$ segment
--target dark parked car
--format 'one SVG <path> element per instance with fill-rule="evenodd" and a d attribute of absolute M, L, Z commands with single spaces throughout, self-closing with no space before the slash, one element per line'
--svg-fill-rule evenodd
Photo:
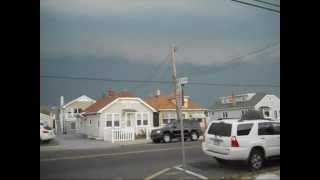
<path fill-rule="evenodd" d="M 176 120 L 172 121 L 172 122 L 161 128 L 152 130 L 151 135 L 151 139 L 152 139 L 154 143 L 158 143 L 162 141 L 166 143 L 172 142 L 171 141 L 171 140 L 176 138 L 180 139 L 181 138 L 181 134 L 180 121 Z M 184 120 L 184 135 L 185 139 L 189 138 L 193 141 L 199 140 L 198 139 L 201 134 L 202 136 L 202 131 L 199 122 L 195 120 Z"/>

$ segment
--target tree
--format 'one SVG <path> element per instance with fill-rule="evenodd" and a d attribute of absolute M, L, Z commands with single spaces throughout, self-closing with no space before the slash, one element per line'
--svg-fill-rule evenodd
<path fill-rule="evenodd" d="M 261 112 L 256 110 L 249 110 L 243 114 L 241 118 L 241 120 L 250 120 L 259 119 L 263 119 L 263 116 Z"/>

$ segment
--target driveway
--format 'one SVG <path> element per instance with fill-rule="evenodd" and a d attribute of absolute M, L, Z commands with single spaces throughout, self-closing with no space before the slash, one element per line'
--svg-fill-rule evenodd
<path fill-rule="evenodd" d="M 42 144 L 40 146 L 40 151 L 53 150 L 72 150 L 91 149 L 101 149 L 108 148 L 116 147 L 120 146 L 116 144 L 112 144 L 111 142 L 105 142 L 107 141 L 89 139 L 86 137 L 82 135 L 78 134 L 69 134 L 65 135 L 57 135 L 55 140 L 52 141 L 48 143 Z"/>

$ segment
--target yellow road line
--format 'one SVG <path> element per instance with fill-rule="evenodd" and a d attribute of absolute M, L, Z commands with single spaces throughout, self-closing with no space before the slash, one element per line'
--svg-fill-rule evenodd
<path fill-rule="evenodd" d="M 125 152 L 117 153 L 102 154 L 86 155 L 79 156 L 63 157 L 56 158 L 40 159 L 40 162 L 56 161 L 61 160 L 73 160 L 77 159 L 94 158 L 98 157 L 113 156 L 126 155 L 131 154 L 135 154 L 151 152 L 166 151 L 173 150 L 177 150 L 181 148 L 182 147 L 177 147 L 179 148 L 170 148 L 156 149 L 140 151 Z M 184 148 L 187 149 L 196 148 L 198 147 L 199 149 L 199 146 L 188 146 Z"/>
<path fill-rule="evenodd" d="M 152 178 L 156 178 L 155 177 L 160 175 L 170 170 L 170 168 L 166 168 L 153 174 L 145 178 L 144 180 L 151 180 Z"/>

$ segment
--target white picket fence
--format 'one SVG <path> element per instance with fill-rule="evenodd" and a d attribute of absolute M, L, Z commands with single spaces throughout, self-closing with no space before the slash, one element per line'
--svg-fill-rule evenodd
<path fill-rule="evenodd" d="M 135 128 L 131 127 L 128 127 L 124 128 L 113 128 L 111 131 L 111 137 L 112 143 L 116 142 L 131 141 L 135 140 Z"/>

